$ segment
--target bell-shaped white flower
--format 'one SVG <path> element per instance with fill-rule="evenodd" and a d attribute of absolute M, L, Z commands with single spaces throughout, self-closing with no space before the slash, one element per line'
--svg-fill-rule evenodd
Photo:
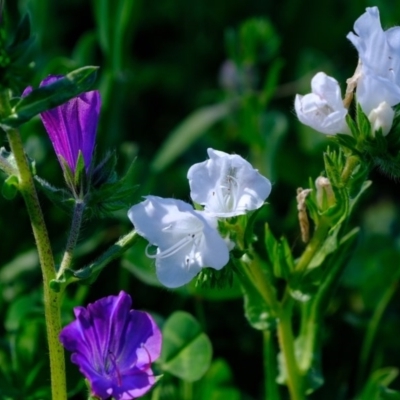
<path fill-rule="evenodd" d="M 382 102 L 378 107 L 374 109 L 369 113 L 368 118 L 371 124 L 372 136 L 375 136 L 375 132 L 382 128 L 382 133 L 385 137 L 388 134 L 392 126 L 395 113 L 392 107 L 391 108 L 387 102 Z"/>
<path fill-rule="evenodd" d="M 226 243 L 218 233 L 216 219 L 209 216 L 199 211 L 195 211 L 192 206 L 182 201 L 173 199 L 166 199 L 155 196 L 147 196 L 145 201 L 135 205 L 128 211 L 128 216 L 138 233 L 148 240 L 150 244 L 158 247 L 155 254 L 150 254 L 147 247 L 145 255 L 156 260 L 156 270 L 157 276 L 161 283 L 167 287 L 172 288 L 178 287 L 187 283 L 199 273 L 203 267 L 210 267 L 218 270 L 224 267 L 229 261 L 229 251 Z"/>
<path fill-rule="evenodd" d="M 207 152 L 210 159 L 204 162 L 195 164 L 188 171 L 188 177 L 191 190 L 191 197 L 193 201 L 204 206 L 204 211 L 212 216 L 225 218 L 234 216 L 244 214 L 248 211 L 257 209 L 261 207 L 271 191 L 271 184 L 269 180 L 263 176 L 256 170 L 248 162 L 238 155 L 230 155 L 226 153 L 209 148 Z"/>
<path fill-rule="evenodd" d="M 319 72 L 312 78 L 311 83 L 312 93 L 305 95 L 296 95 L 295 102 L 295 108 L 298 119 L 304 124 L 324 134 L 333 135 L 337 133 L 348 133 L 350 132 L 345 120 L 347 114 L 347 110 L 343 105 L 340 87 L 337 81 L 333 78 L 328 76 L 323 72 Z"/>
<path fill-rule="evenodd" d="M 361 62 L 361 72 L 358 79 L 357 86 L 357 100 L 360 104 L 365 114 L 369 115 L 372 110 L 376 108 L 382 103 L 386 102 L 390 106 L 394 106 L 400 102 L 400 27 L 396 27 L 383 31 L 380 20 L 378 7 L 371 7 L 366 9 L 366 12 L 357 19 L 354 25 L 354 29 L 355 33 L 351 32 L 346 36 L 351 41 L 358 51 Z"/>

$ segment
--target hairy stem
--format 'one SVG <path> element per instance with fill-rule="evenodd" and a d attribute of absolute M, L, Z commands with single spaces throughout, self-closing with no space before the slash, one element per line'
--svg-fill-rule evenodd
<path fill-rule="evenodd" d="M 67 400 L 65 370 L 64 351 L 58 338 L 61 327 L 60 312 L 60 299 L 59 295 L 51 290 L 49 284 L 51 280 L 55 278 L 55 268 L 53 256 L 47 231 L 32 175 L 27 159 L 25 155 L 21 138 L 19 132 L 15 129 L 7 129 L 7 134 L 11 149 L 14 155 L 19 177 L 19 190 L 24 199 L 30 219 L 33 232 L 38 252 L 43 279 L 44 302 L 46 326 L 50 360 L 51 378 L 52 400 Z"/>
<path fill-rule="evenodd" d="M 71 223 L 71 227 L 66 247 L 61 264 L 59 270 L 57 274 L 57 279 L 60 279 L 67 268 L 70 268 L 72 262 L 73 254 L 79 236 L 85 204 L 82 200 L 77 200 L 74 207 L 73 218 Z"/>
<path fill-rule="evenodd" d="M 98 273 L 109 263 L 120 256 L 132 246 L 137 240 L 139 236 L 135 230 L 133 230 L 121 238 L 113 245 L 108 249 L 97 259 L 92 263 L 85 267 L 76 271 L 74 274 L 76 278 L 72 279 L 72 281 L 76 281 L 81 279 L 85 279 L 89 278 L 93 274 Z"/>

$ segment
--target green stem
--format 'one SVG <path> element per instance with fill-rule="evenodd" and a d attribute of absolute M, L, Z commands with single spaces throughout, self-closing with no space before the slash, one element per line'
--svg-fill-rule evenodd
<path fill-rule="evenodd" d="M 303 390 L 303 384 L 296 358 L 295 353 L 294 339 L 291 322 L 292 312 L 292 304 L 288 303 L 286 307 L 282 307 L 279 318 L 278 329 L 278 337 L 287 373 L 287 385 L 289 389 L 291 400 L 304 400 L 305 398 Z"/>
<path fill-rule="evenodd" d="M 65 251 L 63 257 L 56 279 L 60 279 L 63 275 L 66 269 L 70 267 L 72 262 L 73 254 L 79 236 L 85 204 L 82 200 L 78 199 L 75 203 L 71 227 Z"/>
<path fill-rule="evenodd" d="M 33 232 L 37 247 L 43 279 L 44 303 L 50 362 L 52 398 L 54 400 L 67 400 L 66 389 L 64 351 L 58 338 L 61 329 L 60 310 L 60 299 L 59 295 L 51 290 L 49 285 L 51 280 L 55 278 L 55 269 L 53 256 L 47 231 L 34 183 L 28 162 L 24 152 L 22 141 L 19 132 L 15 129 L 7 129 L 7 134 L 11 149 L 14 155 L 19 174 L 19 190 L 24 199 L 31 222 Z"/>
<path fill-rule="evenodd" d="M 341 174 L 341 179 L 343 184 L 346 185 L 350 179 L 356 167 L 359 165 L 360 161 L 358 157 L 353 155 L 352 155 L 348 157 L 347 157 L 345 165 Z"/>
<path fill-rule="evenodd" d="M 119 257 L 133 245 L 137 240 L 139 236 L 135 230 L 133 230 L 124 236 L 108 249 L 97 259 L 92 263 L 85 267 L 74 272 L 74 276 L 77 278 L 71 280 L 71 282 L 80 280 L 81 279 L 86 279 L 93 275 L 93 274 L 98 273 L 109 263 L 113 260 Z"/>
<path fill-rule="evenodd" d="M 326 238 L 328 234 L 330 227 L 329 223 L 322 218 L 315 231 L 313 236 L 297 263 L 295 268 L 297 272 L 302 272 L 306 270 L 309 264 L 316 253 L 320 249 Z"/>
<path fill-rule="evenodd" d="M 369 322 L 364 340 L 362 346 L 361 354 L 359 364 L 359 371 L 357 379 L 358 386 L 360 387 L 363 378 L 364 378 L 373 343 L 375 339 L 381 321 L 383 316 L 386 309 L 397 289 L 399 284 L 398 279 L 390 285 L 384 293 L 377 306 L 372 317 Z"/>
<path fill-rule="evenodd" d="M 274 342 L 274 336 L 270 330 L 263 331 L 264 368 L 265 380 L 265 400 L 280 400 L 280 395 L 278 386 L 276 381 L 277 375 L 277 365 L 276 350 Z"/>

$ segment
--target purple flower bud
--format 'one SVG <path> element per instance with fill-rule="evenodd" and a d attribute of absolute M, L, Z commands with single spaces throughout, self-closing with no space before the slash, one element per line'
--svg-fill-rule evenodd
<path fill-rule="evenodd" d="M 63 104 L 40 114 L 43 123 L 47 131 L 57 156 L 62 164 L 61 159 L 65 160 L 70 169 L 75 172 L 77 162 L 80 150 L 84 160 L 86 172 L 88 172 L 91 164 L 95 143 L 97 126 L 99 117 L 101 102 L 99 91 L 95 91 L 85 92 Z M 62 76 L 56 76 L 50 75 L 41 82 L 40 86 L 46 86 L 62 78 Z M 28 94 L 33 89 L 29 87 L 24 91 L 23 96 Z"/>
<path fill-rule="evenodd" d="M 60 341 L 66 349 L 72 352 L 71 361 L 79 366 L 80 371 L 90 383 L 92 395 L 104 400 L 112 397 L 117 400 L 130 400 L 141 396 L 147 392 L 156 381 L 151 369 L 151 364 L 159 357 L 161 350 L 161 333 L 151 316 L 147 313 L 130 309 L 131 305 L 131 297 L 122 290 L 118 296 L 109 296 L 96 301 L 86 307 L 74 307 L 75 320 L 61 330 Z"/>

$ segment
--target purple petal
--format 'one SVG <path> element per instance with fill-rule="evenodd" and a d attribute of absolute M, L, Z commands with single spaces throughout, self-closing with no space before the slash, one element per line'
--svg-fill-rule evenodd
<path fill-rule="evenodd" d="M 152 318 L 145 312 L 130 310 L 131 304 L 131 297 L 122 291 L 118 296 L 108 296 L 88 305 L 87 308 L 79 307 L 74 308 L 76 320 L 65 327 L 60 334 L 60 340 L 66 349 L 73 352 L 71 359 L 77 365 L 84 376 L 89 380 L 93 393 L 102 399 L 107 399 L 111 396 L 121 400 L 137 397 L 149 390 L 155 381 L 151 368 L 151 363 L 159 357 L 161 349 L 161 333 Z"/>
<path fill-rule="evenodd" d="M 64 159 L 71 170 L 75 171 L 78 156 L 80 150 L 82 153 L 87 173 L 91 164 L 95 143 L 97 126 L 98 122 L 101 104 L 100 93 L 97 91 L 83 93 L 63 104 L 52 109 L 41 113 L 41 118 L 52 142 L 56 154 L 59 159 Z M 50 75 L 41 82 L 40 87 L 52 84 L 63 77 Z M 33 88 L 27 87 L 22 95 L 25 96 L 31 92 Z"/>

